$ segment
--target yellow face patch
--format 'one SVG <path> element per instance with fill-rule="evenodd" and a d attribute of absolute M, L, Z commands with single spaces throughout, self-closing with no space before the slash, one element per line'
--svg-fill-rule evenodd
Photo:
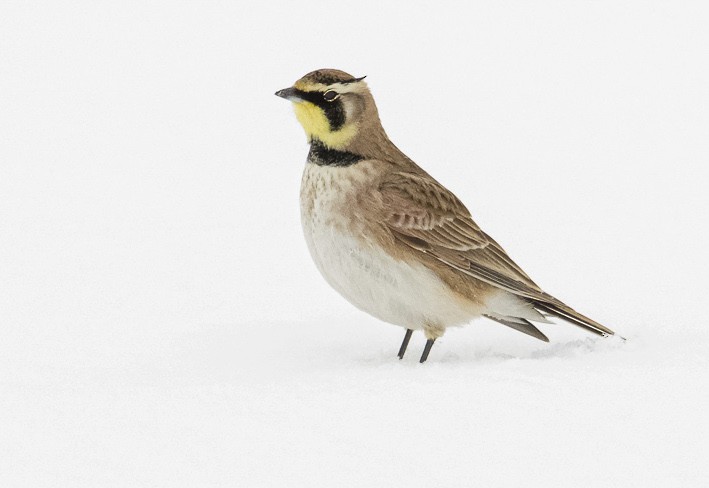
<path fill-rule="evenodd" d="M 336 131 L 332 131 L 327 117 L 322 109 L 313 103 L 305 101 L 294 102 L 294 108 L 296 116 L 298 120 L 304 128 L 309 141 L 314 138 L 319 140 L 329 147 L 335 149 L 342 149 L 353 138 L 357 131 L 357 124 L 346 124 L 340 129 Z"/>

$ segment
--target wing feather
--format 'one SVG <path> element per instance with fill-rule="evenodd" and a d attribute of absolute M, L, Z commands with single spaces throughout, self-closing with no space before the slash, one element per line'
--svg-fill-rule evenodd
<path fill-rule="evenodd" d="M 429 176 L 403 172 L 395 172 L 386 175 L 379 188 L 385 212 L 385 222 L 394 237 L 403 244 L 432 256 L 441 262 L 471 277 L 530 300 L 536 308 L 559 317 L 598 334 L 614 334 L 611 330 L 574 310 L 542 290 L 507 254 L 502 247 L 483 231 L 473 220 L 468 210 L 457 197 Z"/>
<path fill-rule="evenodd" d="M 512 261 L 499 244 L 482 231 L 472 219 L 466 207 L 450 192 L 431 178 L 407 173 L 393 173 L 379 186 L 387 213 L 386 222 L 392 232 L 399 236 L 405 236 L 425 242 L 423 246 L 420 241 L 415 247 L 429 252 L 440 260 L 464 272 L 480 274 L 491 281 L 493 285 L 508 287 L 513 291 L 536 297 L 542 290 Z"/>

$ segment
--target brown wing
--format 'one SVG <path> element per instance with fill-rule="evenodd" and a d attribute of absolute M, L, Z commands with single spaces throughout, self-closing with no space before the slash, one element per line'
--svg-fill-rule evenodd
<path fill-rule="evenodd" d="M 433 179 L 408 173 L 393 173 L 379 186 L 386 211 L 386 223 L 395 236 L 410 246 L 433 255 L 450 266 L 472 274 L 477 278 L 518 294 L 541 298 L 542 291 L 520 267 L 516 265 L 496 242 L 481 230 L 471 217 L 469 212 L 458 198 Z"/>
<path fill-rule="evenodd" d="M 379 186 L 385 210 L 385 223 L 396 239 L 408 246 L 433 256 L 440 261 L 472 277 L 531 300 L 540 309 L 568 320 L 575 324 L 597 333 L 614 334 L 611 330 L 580 314 L 553 297 L 545 293 L 506 253 L 499 244 L 482 231 L 472 219 L 468 210 L 457 197 L 430 177 L 402 172 L 388 174 Z"/>

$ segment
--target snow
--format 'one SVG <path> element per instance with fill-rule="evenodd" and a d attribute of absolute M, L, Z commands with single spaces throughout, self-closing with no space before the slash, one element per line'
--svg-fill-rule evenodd
<path fill-rule="evenodd" d="M 189 3 L 3 2 L 0 6 L 0 368 L 0 487 L 294 486 L 702 486 L 707 480 L 709 352 L 706 291 L 709 202 L 706 187 L 709 152 L 709 65 L 707 55 L 709 10 L 703 2 L 529 3 L 400 3 L 358 2 Z M 417 363 L 425 339 L 415 333 L 404 361 L 395 359 L 404 332 L 358 312 L 325 284 L 310 260 L 299 228 L 298 187 L 307 146 L 288 104 L 272 95 L 307 71 L 331 66 L 368 79 L 391 139 L 467 203 L 477 221 L 549 292 L 628 338 L 602 340 L 566 324 L 541 325 L 552 343 L 545 344 L 483 319 L 449 332 L 436 343 L 426 364 Z"/>

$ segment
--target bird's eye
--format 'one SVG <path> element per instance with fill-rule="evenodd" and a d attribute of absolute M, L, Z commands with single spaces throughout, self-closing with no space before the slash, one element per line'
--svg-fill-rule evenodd
<path fill-rule="evenodd" d="M 323 97 L 326 101 L 331 102 L 338 98 L 339 94 L 333 90 L 329 90 L 323 94 Z"/>

